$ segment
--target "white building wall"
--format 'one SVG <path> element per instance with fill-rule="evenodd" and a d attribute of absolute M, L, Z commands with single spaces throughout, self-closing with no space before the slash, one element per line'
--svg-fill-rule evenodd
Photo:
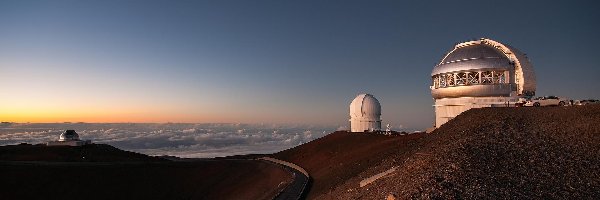
<path fill-rule="evenodd" d="M 463 112 L 473 108 L 494 107 L 506 107 L 513 106 L 518 101 L 518 97 L 463 97 L 459 98 L 451 98 L 435 99 L 435 126 L 439 127 Z"/>
<path fill-rule="evenodd" d="M 360 119 L 352 118 L 350 121 L 351 132 L 359 132 L 370 131 L 381 130 L 381 120 L 376 120 L 376 121 L 364 119 Z"/>

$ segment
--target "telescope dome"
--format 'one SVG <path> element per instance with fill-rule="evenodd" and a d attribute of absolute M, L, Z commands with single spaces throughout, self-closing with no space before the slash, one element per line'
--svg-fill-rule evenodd
<path fill-rule="evenodd" d="M 351 102 L 350 107 L 350 116 L 353 118 L 358 118 L 377 119 L 380 117 L 381 113 L 381 106 L 379 102 L 373 95 L 369 94 L 360 94 Z"/>
<path fill-rule="evenodd" d="M 369 94 L 360 94 L 352 101 L 350 105 L 351 129 L 352 132 L 359 132 L 381 130 L 381 118 L 380 120 L 381 112 L 381 106 L 379 102 L 373 95 Z"/>
<path fill-rule="evenodd" d="M 432 96 L 437 99 L 442 98 L 471 97 L 485 97 L 496 96 L 500 97 L 519 96 L 532 96 L 535 94 L 536 84 L 535 76 L 532 65 L 526 55 L 514 48 L 492 40 L 483 38 L 483 39 L 466 42 L 458 44 L 444 56 L 442 60 L 434 67 L 431 73 L 432 79 Z"/>
<path fill-rule="evenodd" d="M 434 109 L 436 114 L 435 127 L 438 127 L 465 111 L 473 108 L 492 107 L 506 107 L 517 106 L 520 98 L 535 95 L 536 85 L 536 79 L 532 65 L 526 55 L 515 48 L 493 40 L 483 38 L 481 39 L 460 43 L 447 53 L 433 69 L 431 73 L 431 93 L 435 102 Z"/>
<path fill-rule="evenodd" d="M 79 140 L 79 135 L 74 131 L 76 130 L 66 130 L 66 131 L 62 133 L 59 137 L 59 141 L 72 141 Z"/>

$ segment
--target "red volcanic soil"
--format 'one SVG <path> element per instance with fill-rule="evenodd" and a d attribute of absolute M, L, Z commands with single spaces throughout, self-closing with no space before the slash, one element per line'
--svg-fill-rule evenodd
<path fill-rule="evenodd" d="M 600 199 L 600 105 L 589 106 L 518 108 L 487 108 L 467 111 L 436 130 L 418 152 L 401 165 L 397 174 L 353 193 L 345 193 L 351 196 L 356 195 L 382 199 L 387 193 L 395 193 L 402 198 L 425 198 L 512 199 Z"/>
<path fill-rule="evenodd" d="M 463 113 L 430 134 L 426 134 L 420 138 L 399 144 L 386 143 L 385 136 L 365 135 L 361 136 L 345 133 L 336 133 L 319 141 L 276 154 L 282 159 L 286 159 L 305 167 L 314 177 L 314 187 L 309 197 L 319 199 L 384 199 L 391 194 L 398 199 L 600 199 L 600 105 L 589 106 L 517 108 L 493 108 L 473 109 Z M 392 167 L 397 167 L 395 172 L 361 188 L 358 183 L 364 178 L 386 171 Z M 351 140 L 352 145 L 346 145 L 345 140 Z M 346 149 L 338 149 L 344 145 Z M 396 142 L 404 142 L 400 139 Z"/>
<path fill-rule="evenodd" d="M 386 158 L 392 157 L 401 152 L 410 152 L 418 140 L 426 134 L 424 133 L 416 133 L 408 135 L 396 135 L 388 136 L 380 134 L 370 133 L 353 133 L 338 131 L 321 138 L 300 146 L 274 154 L 273 157 L 294 163 L 307 170 L 312 180 L 312 183 L 307 196 L 308 199 L 313 199 L 321 195 L 329 193 L 331 190 L 348 181 L 360 181 L 358 174 L 370 168 L 376 167 Z"/>
<path fill-rule="evenodd" d="M 0 178 L 0 199 L 140 199 L 272 199 L 291 182 L 292 178 L 291 174 L 281 167 L 264 161 L 248 160 L 201 160 L 185 162 L 175 162 L 119 150 L 106 145 L 99 145 L 83 147 L 75 147 L 47 148 L 43 146 L 30 146 L 21 152 L 15 150 L 25 145 L 0 147 Z M 78 160 L 82 149 L 86 149 L 86 159 L 94 159 L 95 163 Z M 20 155 L 6 156 L 7 152 Z M 30 161 L 38 159 L 44 161 Z"/>

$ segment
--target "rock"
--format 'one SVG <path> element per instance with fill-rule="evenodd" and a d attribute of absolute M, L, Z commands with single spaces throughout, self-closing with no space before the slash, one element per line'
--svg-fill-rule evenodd
<path fill-rule="evenodd" d="M 387 200 L 396 200 L 397 198 L 397 196 L 395 194 L 392 193 L 388 194 L 388 195 L 386 199 Z"/>

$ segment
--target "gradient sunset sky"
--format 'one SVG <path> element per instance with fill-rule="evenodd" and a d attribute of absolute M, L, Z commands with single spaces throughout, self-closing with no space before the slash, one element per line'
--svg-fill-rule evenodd
<path fill-rule="evenodd" d="M 597 1 L 275 1 L 49 1 L 0 0 L 0 121 L 29 122 L 194 122 L 293 123 L 339 125 L 347 125 L 349 103 L 358 93 L 370 93 L 379 99 L 383 108 L 383 123 L 415 130 L 433 126 L 433 102 L 429 90 L 431 70 L 438 60 L 458 42 L 484 37 L 511 45 L 528 54 L 534 66 L 538 82 L 537 94 L 565 96 L 577 99 L 600 97 L 600 50 L 600 5 Z"/>

